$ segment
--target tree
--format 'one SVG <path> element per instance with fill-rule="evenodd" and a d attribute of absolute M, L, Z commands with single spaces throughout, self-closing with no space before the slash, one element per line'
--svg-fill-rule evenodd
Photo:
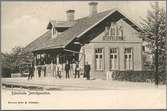
<path fill-rule="evenodd" d="M 166 12 L 164 8 L 159 6 L 159 3 L 157 2 L 153 3 L 155 4 L 151 4 L 151 6 L 152 10 L 149 10 L 148 13 L 147 17 L 144 19 L 143 20 L 142 26 L 143 30 L 142 36 L 144 41 L 147 41 L 151 47 L 152 53 L 154 56 L 154 62 L 155 80 L 155 84 L 158 85 L 159 79 L 161 79 L 165 80 L 165 67 L 166 63 L 165 62 L 166 56 L 165 52 L 166 36 Z"/>
<path fill-rule="evenodd" d="M 2 64 L 2 70 L 5 74 L 6 71 L 12 73 L 20 72 L 19 71 L 19 65 L 22 64 L 27 63 L 31 63 L 33 59 L 33 57 L 32 53 L 28 52 L 25 52 L 24 48 L 19 46 L 16 46 L 18 47 L 13 48 L 11 53 L 2 53 L 1 56 L 2 60 L 1 58 L 2 62 L 1 60 Z"/>

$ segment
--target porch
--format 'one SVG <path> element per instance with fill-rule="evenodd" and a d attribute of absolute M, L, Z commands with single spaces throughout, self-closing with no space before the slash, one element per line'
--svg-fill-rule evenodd
<path fill-rule="evenodd" d="M 70 64 L 70 68 L 69 72 L 70 78 L 74 78 L 75 68 L 75 64 L 78 63 L 79 63 L 79 69 L 80 67 L 79 73 L 81 77 L 83 77 L 84 71 L 84 58 L 85 58 L 83 53 L 78 50 L 72 51 L 74 50 L 60 49 L 55 49 L 53 50 L 47 50 L 43 51 L 33 52 L 34 54 L 33 66 L 34 68 L 34 78 L 38 78 L 51 77 L 60 78 L 60 77 L 57 76 L 61 76 L 61 78 L 66 78 L 65 77 L 65 65 L 68 61 L 69 66 Z"/>

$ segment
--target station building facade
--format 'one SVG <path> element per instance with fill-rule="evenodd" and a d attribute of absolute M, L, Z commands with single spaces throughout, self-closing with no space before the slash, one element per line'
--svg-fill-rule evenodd
<path fill-rule="evenodd" d="M 42 35 L 25 47 L 25 50 L 34 53 L 34 62 L 36 73 L 38 68 L 45 69 L 45 76 L 53 76 L 54 65 L 61 64 L 63 70 L 65 64 L 68 60 L 72 65 L 72 62 L 77 61 L 79 62 L 81 70 L 83 70 L 85 63 L 88 62 L 91 67 L 91 77 L 96 78 L 104 78 L 107 71 L 126 71 L 132 70 L 139 71 L 143 69 L 142 48 L 142 40 L 139 36 L 141 31 L 138 25 L 132 20 L 125 15 L 121 10 L 117 9 L 113 9 L 98 13 L 97 8 L 97 3 L 92 1 L 89 5 L 89 16 L 75 20 L 75 10 L 70 10 L 66 11 L 67 17 L 67 21 L 59 21 L 53 20 L 49 21 L 47 27 L 47 31 Z"/>

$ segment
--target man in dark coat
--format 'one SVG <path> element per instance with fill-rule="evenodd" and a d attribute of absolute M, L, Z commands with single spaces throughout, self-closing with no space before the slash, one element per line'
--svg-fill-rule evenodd
<path fill-rule="evenodd" d="M 38 69 L 38 76 L 40 79 L 41 75 L 41 72 L 42 68 L 40 67 L 36 68 Z"/>
<path fill-rule="evenodd" d="M 84 69 L 85 69 L 85 75 L 87 78 L 87 80 L 90 80 L 90 73 L 91 67 L 88 63 L 87 61 Z"/>
<path fill-rule="evenodd" d="M 34 69 L 33 65 L 30 65 L 29 70 L 28 80 L 31 79 L 32 79 L 34 71 Z"/>
<path fill-rule="evenodd" d="M 66 77 L 66 79 L 70 77 L 69 76 L 70 65 L 68 61 L 67 62 L 65 65 Z"/>
<path fill-rule="evenodd" d="M 46 77 L 46 66 L 43 68 L 44 72 L 44 77 Z"/>

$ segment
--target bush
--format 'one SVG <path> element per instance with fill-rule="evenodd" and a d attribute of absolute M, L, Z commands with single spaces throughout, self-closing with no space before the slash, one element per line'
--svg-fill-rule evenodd
<path fill-rule="evenodd" d="M 7 77 L 11 77 L 11 69 L 6 67 L 2 67 L 2 72 L 1 73 L 2 75 L 1 76 L 6 78 Z"/>
<path fill-rule="evenodd" d="M 154 80 L 154 72 L 152 71 L 115 71 L 112 76 L 113 80 L 125 81 L 140 82 L 147 82 L 149 80 L 153 82 Z"/>

